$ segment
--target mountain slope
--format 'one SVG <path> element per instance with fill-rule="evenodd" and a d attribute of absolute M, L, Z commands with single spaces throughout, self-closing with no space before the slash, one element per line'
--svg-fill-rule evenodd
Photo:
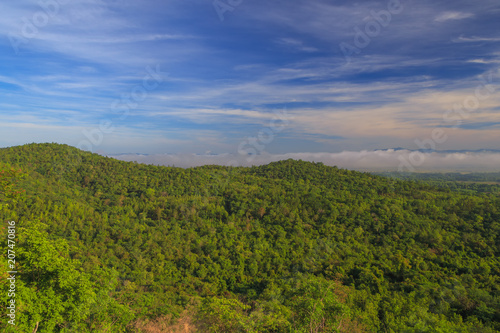
<path fill-rule="evenodd" d="M 210 166 L 188 169 L 151 166 L 119 161 L 58 144 L 33 144 L 0 150 L 0 162 L 20 168 L 28 175 L 18 185 L 27 191 L 23 199 L 2 210 L 2 220 L 13 219 L 28 229 L 41 223 L 47 225 L 47 237 L 52 241 L 65 241 L 71 246 L 68 253 L 93 280 L 99 270 L 109 275 L 109 284 L 115 284 L 110 294 L 117 303 L 106 310 L 112 314 L 127 313 L 123 322 L 110 323 L 112 331 L 134 331 L 150 318 L 178 318 L 187 308 L 193 311 L 200 331 L 306 332 L 313 327 L 320 332 L 344 331 L 402 332 L 447 331 L 487 332 L 500 329 L 499 258 L 500 202 L 498 196 L 462 194 L 413 182 L 396 180 L 307 162 L 287 160 L 249 169 Z M 92 325 L 87 317 L 80 325 Z M 41 319 L 39 332 L 46 329 Z"/>

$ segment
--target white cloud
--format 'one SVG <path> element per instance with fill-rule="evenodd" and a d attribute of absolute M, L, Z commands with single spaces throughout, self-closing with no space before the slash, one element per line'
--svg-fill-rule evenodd
<path fill-rule="evenodd" d="M 264 12 L 257 2 L 248 3 L 235 12 L 233 24 L 250 25 L 255 33 L 255 20 L 264 20 L 266 29 L 280 25 L 290 29 L 271 29 L 264 40 L 274 42 L 273 50 L 293 52 L 293 57 L 279 57 L 281 63 L 251 56 L 236 57 L 237 61 L 225 61 L 227 51 L 211 46 L 211 38 L 220 38 L 200 30 L 198 36 L 194 24 L 187 29 L 180 24 L 170 26 L 168 18 L 177 16 L 172 10 L 179 1 L 124 1 L 75 0 L 62 7 L 60 13 L 22 47 L 26 54 L 53 54 L 53 61 L 34 62 L 35 69 L 13 72 L 12 77 L 0 76 L 0 82 L 8 83 L 0 91 L 7 112 L 38 112 L 55 125 L 65 121 L 84 125 L 99 117 L 109 116 L 111 102 L 130 92 L 142 78 L 145 66 L 158 64 L 181 77 L 167 79 L 158 89 L 149 93 L 146 100 L 129 112 L 134 125 L 159 130 L 150 142 L 158 142 L 153 153 L 172 150 L 163 148 L 162 134 L 169 135 L 175 120 L 180 120 L 186 129 L 199 128 L 213 129 L 219 123 L 220 137 L 205 136 L 206 143 L 233 145 L 234 131 L 229 134 L 223 132 L 233 124 L 249 126 L 233 126 L 243 135 L 254 135 L 255 126 L 268 123 L 274 105 L 288 105 L 296 118 L 287 129 L 288 140 L 296 142 L 302 139 L 313 144 L 327 142 L 336 151 L 392 147 L 394 141 L 411 148 L 414 138 L 427 135 L 430 130 L 441 124 L 443 112 L 473 93 L 478 81 L 439 77 L 443 65 L 466 65 L 464 58 L 449 58 L 448 54 L 434 52 L 426 58 L 410 54 L 408 47 L 418 47 L 422 35 L 433 33 L 433 37 L 447 42 L 458 33 L 454 25 L 438 28 L 432 22 L 437 14 L 436 21 L 459 20 L 477 15 L 478 20 L 484 7 L 455 5 L 442 9 L 425 2 L 406 7 L 403 13 L 394 16 L 389 26 L 348 67 L 338 55 L 338 41 L 353 42 L 354 27 L 363 28 L 366 22 L 362 19 L 373 11 L 383 10 L 386 5 L 363 1 L 353 5 L 333 5 L 324 0 L 316 1 L 301 0 L 289 6 L 266 5 Z M 5 19 L 0 22 L 0 34 L 21 30 L 23 16 L 30 17 L 39 10 L 34 0 L 28 8 L 19 1 L 1 4 Z M 465 142 L 470 147 L 493 146 L 500 138 L 493 130 L 458 130 L 450 136 L 448 150 Z M 493 97 L 481 103 L 481 110 L 472 115 L 474 122 L 492 122 L 497 119 L 500 99 Z M 484 37 L 459 37 L 458 42 L 496 41 L 500 38 Z M 115 151 L 125 151 L 128 135 L 122 132 L 123 143 L 117 138 Z M 152 11 L 169 15 L 161 20 L 166 25 L 159 25 L 151 15 Z M 469 62 L 493 63 L 485 52 Z M 331 56 L 315 57 L 314 45 Z M 328 137 L 340 136 L 348 138 L 342 145 Z M 59 108 L 73 113 L 61 120 Z M 469 36 L 483 35 L 485 31 L 469 30 Z M 186 146 L 186 152 L 198 151 L 199 145 Z M 367 72 L 370 81 L 357 80 Z M 415 74 L 422 66 L 427 76 Z M 33 123 L 37 121 L 25 118 L 19 120 Z M 149 6 L 149 15 L 144 15 L 144 8 Z M 146 149 L 154 149 L 144 139 Z M 249 21 L 244 18 L 249 15 L 257 17 Z M 222 63 L 223 71 L 216 71 Z M 79 63 L 73 60 L 91 60 Z M 310 145 L 313 150 L 323 149 Z M 237 31 L 228 26 L 227 31 Z M 219 24 L 213 11 L 213 19 Z"/>
<path fill-rule="evenodd" d="M 436 16 L 435 21 L 440 22 L 444 22 L 450 20 L 459 20 L 472 17 L 475 15 L 471 13 L 466 13 L 453 11 L 449 11 L 441 14 L 437 17 Z"/>
<path fill-rule="evenodd" d="M 473 59 L 466 62 L 472 63 L 489 64 L 491 64 L 500 63 L 500 60 L 498 59 Z"/>
<path fill-rule="evenodd" d="M 277 41 L 278 44 L 298 51 L 307 52 L 317 52 L 318 50 L 319 49 L 313 47 L 307 46 L 301 41 L 296 39 L 290 38 L 282 38 Z"/>
<path fill-rule="evenodd" d="M 36 1 L 31 4 L 25 4 L 8 3 L 2 4 L 2 12 L 5 18 L 0 21 L 0 35 L 5 35 L 4 42 L 8 42 L 11 37 L 20 43 L 14 48 L 21 52 L 54 52 L 72 59 L 89 60 L 95 63 L 125 67 L 134 67 L 146 64 L 165 63 L 167 59 L 173 61 L 200 51 L 200 47 L 183 45 L 182 49 L 174 47 L 161 48 L 157 45 L 168 43 L 176 43 L 180 40 L 193 39 L 195 36 L 175 33 L 173 28 L 158 32 L 149 30 L 130 6 L 139 6 L 138 10 L 142 10 L 145 4 L 138 5 L 131 2 L 127 4 L 129 11 L 118 11 L 116 7 L 120 5 L 98 0 L 66 1 L 57 8 L 56 14 L 50 16 L 47 23 L 29 33 L 25 39 L 28 24 L 26 20 L 32 24 L 32 18 L 39 14 L 45 14 L 42 8 L 36 5 Z M 144 47 L 137 47 L 138 43 L 148 42 L 147 53 Z M 170 52 L 165 55 L 165 49 Z"/>
<path fill-rule="evenodd" d="M 462 36 L 458 38 L 453 40 L 453 41 L 458 43 L 459 42 L 498 42 L 500 41 L 500 37 L 479 37 L 475 36 L 471 37 L 464 37 Z"/>
<path fill-rule="evenodd" d="M 200 155 L 194 154 L 173 154 L 139 155 L 135 154 L 121 155 L 109 155 L 115 158 L 126 161 L 136 161 L 140 163 L 170 166 L 174 165 L 178 167 L 191 167 L 205 165 L 224 165 L 241 166 L 262 165 L 281 160 L 292 159 L 316 162 L 322 162 L 328 165 L 343 168 L 364 171 L 410 171 L 401 160 L 407 161 L 418 172 L 431 171 L 481 171 L 486 172 L 497 171 L 500 164 L 500 152 L 489 151 L 479 152 L 439 152 L 423 153 L 406 150 L 390 150 L 362 151 L 345 151 L 337 153 L 297 153 L 275 154 L 264 154 L 251 156 L 232 154 Z M 410 161 L 415 161 L 419 164 L 412 165 Z"/>

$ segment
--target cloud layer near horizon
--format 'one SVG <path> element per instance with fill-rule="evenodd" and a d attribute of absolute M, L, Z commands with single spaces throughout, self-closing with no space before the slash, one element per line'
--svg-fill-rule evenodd
<path fill-rule="evenodd" d="M 134 154 L 109 156 L 124 161 L 135 161 L 139 163 L 168 166 L 173 166 L 186 168 L 207 165 L 242 166 L 262 165 L 277 161 L 289 159 L 301 160 L 313 162 L 321 162 L 327 165 L 341 168 L 362 171 L 435 172 L 446 172 L 450 171 L 467 172 L 498 172 L 500 163 L 500 152 L 493 152 L 489 151 L 479 152 L 424 152 L 405 150 L 396 150 L 391 149 L 375 151 L 347 151 L 336 153 L 305 153 L 265 154 L 249 156 L 233 154 L 212 154 L 208 155 L 186 154 L 165 154 L 143 155 Z"/>

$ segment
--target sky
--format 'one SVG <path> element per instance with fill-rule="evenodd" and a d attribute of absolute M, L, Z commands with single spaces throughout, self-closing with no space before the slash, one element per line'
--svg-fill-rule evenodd
<path fill-rule="evenodd" d="M 0 148 L 34 142 L 56 142 L 123 159 L 140 159 L 146 163 L 171 164 L 173 159 L 186 166 L 210 163 L 252 165 L 286 157 L 322 160 L 347 167 L 406 168 L 469 166 L 498 170 L 500 143 L 500 2 L 496 0 L 461 1 L 399 0 L 370 1 L 278 0 L 70 0 L 20 0 L 0 2 Z M 415 153 L 418 148 L 437 152 Z"/>

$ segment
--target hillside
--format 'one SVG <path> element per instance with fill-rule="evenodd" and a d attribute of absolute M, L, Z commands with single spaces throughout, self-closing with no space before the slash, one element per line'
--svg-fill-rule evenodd
<path fill-rule="evenodd" d="M 405 180 L 411 180 L 423 182 L 434 186 L 451 189 L 455 191 L 459 191 L 467 193 L 495 193 L 500 194 L 500 173 L 496 172 L 484 173 L 430 173 L 383 172 L 385 173 L 376 173 L 382 176 Z"/>
<path fill-rule="evenodd" d="M 18 233 L 17 330 L 44 332 L 181 332 L 180 325 L 190 332 L 496 332 L 500 329 L 500 262 L 499 258 L 500 198 L 495 193 L 474 194 L 330 167 L 317 163 L 289 160 L 251 168 L 211 166 L 187 169 L 146 165 L 120 161 L 56 144 L 31 144 L 23 146 L 0 149 L 2 194 L 2 248 L 7 248 L 7 221 L 16 220 Z M 1 311 L 6 314 L 7 296 L 2 294 Z M 7 333 L 11 328 L 2 320 L 0 330 Z M 2 289 L 7 290 L 7 280 L 2 279 Z"/>

